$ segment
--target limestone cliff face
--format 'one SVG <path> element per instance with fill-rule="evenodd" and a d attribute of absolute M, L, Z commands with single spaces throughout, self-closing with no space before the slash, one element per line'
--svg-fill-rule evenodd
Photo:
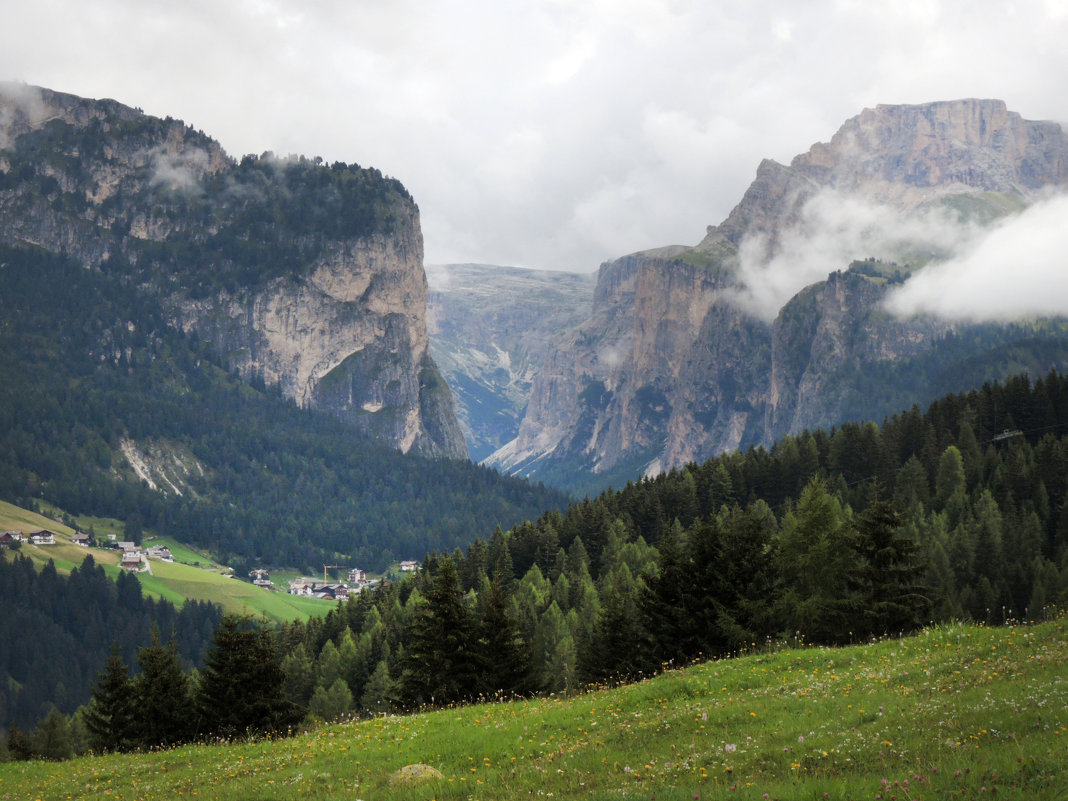
<path fill-rule="evenodd" d="M 258 376 L 304 406 L 329 411 L 402 450 L 448 456 L 467 455 L 448 392 L 430 356 L 425 317 L 427 286 L 422 267 L 422 244 L 417 213 L 413 209 L 393 233 L 339 243 L 315 263 L 309 273 L 298 278 L 277 278 L 264 286 L 197 300 L 182 299 L 176 303 L 180 325 L 213 342 L 244 376 Z"/>
<path fill-rule="evenodd" d="M 592 316 L 560 338 L 533 384 L 530 403 L 517 437 L 488 460 L 509 470 L 580 486 L 579 473 L 618 483 L 642 472 L 653 473 L 749 444 L 769 444 L 784 434 L 840 423 L 862 410 L 888 412 L 923 399 L 910 387 L 878 387 L 893 365 L 934 358 L 941 339 L 969 327 L 930 319 L 899 320 L 883 312 L 880 304 L 897 266 L 883 262 L 848 264 L 870 256 L 897 258 L 866 239 L 844 261 L 826 266 L 829 277 L 800 291 L 770 319 L 757 315 L 745 301 L 744 260 L 763 264 L 797 241 L 813 199 L 832 191 L 841 202 L 853 200 L 892 210 L 896 220 L 948 208 L 958 219 L 981 223 L 1026 206 L 1048 188 L 1068 186 L 1068 139 L 1056 123 L 1026 121 L 996 100 L 965 100 L 912 106 L 877 106 L 846 122 L 829 142 L 817 144 L 787 165 L 765 160 L 737 207 L 694 248 L 674 247 L 632 255 L 601 266 Z"/>
<path fill-rule="evenodd" d="M 112 101 L 88 100 L 33 87 L 0 84 L 0 238 L 73 254 L 89 268 L 121 272 L 146 291 L 159 293 L 173 314 L 173 323 L 213 343 L 242 375 L 275 385 L 301 405 L 329 411 L 404 451 L 458 457 L 467 455 L 449 393 L 430 356 L 425 315 L 427 294 L 418 208 L 400 184 L 369 169 L 302 159 L 277 159 L 267 154 L 234 161 L 213 140 L 178 121 L 156 119 Z"/>

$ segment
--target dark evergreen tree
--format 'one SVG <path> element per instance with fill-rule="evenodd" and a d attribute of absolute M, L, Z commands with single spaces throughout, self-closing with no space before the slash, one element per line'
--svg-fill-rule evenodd
<path fill-rule="evenodd" d="M 517 626 L 509 611 L 509 597 L 505 588 L 505 578 L 499 571 L 479 598 L 478 615 L 475 644 L 475 652 L 478 668 L 478 690 L 487 696 L 516 694 L 523 695 L 532 689 L 532 670 L 529 651 L 520 638 Z"/>
<path fill-rule="evenodd" d="M 862 637 L 913 631 L 927 621 L 932 605 L 928 593 L 918 582 L 928 567 L 920 560 L 915 543 L 902 534 L 899 516 L 890 505 L 876 495 L 874 502 L 855 519 L 853 545 L 858 557 L 856 570 L 851 579 L 852 590 L 857 594 L 858 605 L 853 632 Z"/>
<path fill-rule="evenodd" d="M 656 671 L 656 666 L 649 657 L 650 650 L 647 645 L 648 633 L 642 624 L 637 603 L 640 591 L 640 583 L 633 578 L 627 566 L 623 564 L 607 578 L 601 594 L 601 607 L 596 621 L 592 641 L 585 653 L 578 653 L 579 676 L 586 682 L 616 682 L 630 680 Z"/>
<path fill-rule="evenodd" d="M 771 545 L 776 525 L 775 516 L 765 503 L 757 501 L 744 510 L 734 507 L 721 525 L 723 529 L 717 583 L 722 592 L 714 625 L 718 638 L 729 652 L 748 647 L 775 633 L 774 597 L 776 576 L 771 556 Z"/>
<path fill-rule="evenodd" d="M 137 660 L 140 672 L 132 681 L 136 708 L 132 730 L 134 744 L 144 749 L 168 747 L 184 742 L 192 736 L 195 726 L 195 715 L 188 675 L 184 671 L 174 641 L 164 645 L 159 642 L 158 635 L 153 634 L 152 644 L 139 650 Z"/>
<path fill-rule="evenodd" d="M 648 633 L 646 661 L 651 665 L 662 664 L 683 665 L 698 654 L 700 649 L 695 640 L 693 593 L 686 591 L 692 586 L 693 566 L 681 541 L 681 527 L 677 521 L 665 533 L 658 544 L 659 568 L 657 575 L 648 579 L 638 602 L 645 629 Z"/>
<path fill-rule="evenodd" d="M 85 719 L 91 747 L 97 752 L 123 751 L 129 748 L 133 740 L 134 719 L 136 711 L 128 667 L 121 657 L 117 641 L 112 643 L 111 651 L 93 689 L 93 695 L 86 712 Z"/>
<path fill-rule="evenodd" d="M 465 604 L 457 572 L 452 560 L 446 557 L 439 560 L 437 573 L 432 577 L 424 599 L 411 623 L 403 670 L 399 679 L 401 700 L 409 709 L 430 705 L 440 706 L 474 697 L 477 687 L 477 668 L 472 614 Z"/>
<path fill-rule="evenodd" d="M 300 719 L 299 708 L 285 697 L 286 674 L 282 670 L 271 633 L 256 626 L 250 618 L 226 615 L 216 631 L 201 671 L 196 700 L 202 733 L 225 737 L 252 734 L 259 736 L 284 733 Z"/>

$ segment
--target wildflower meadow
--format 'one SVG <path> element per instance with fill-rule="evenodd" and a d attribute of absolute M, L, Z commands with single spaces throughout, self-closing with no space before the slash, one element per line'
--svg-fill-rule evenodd
<path fill-rule="evenodd" d="M 995 628 L 957 624 L 929 628 L 916 635 L 854 646 L 768 649 L 735 658 L 703 662 L 630 685 L 596 689 L 576 695 L 491 703 L 336 724 L 286 738 L 193 745 L 148 753 L 88 757 L 60 763 L 38 762 L 0 764 L 0 801 L 79 799 L 170 799 L 271 800 L 590 798 L 700 799 L 870 799 L 874 801 L 973 798 L 1065 799 L 1068 793 L 1068 617 L 1048 622 Z M 421 763 L 441 772 L 418 784 L 390 782 L 399 769 Z"/>

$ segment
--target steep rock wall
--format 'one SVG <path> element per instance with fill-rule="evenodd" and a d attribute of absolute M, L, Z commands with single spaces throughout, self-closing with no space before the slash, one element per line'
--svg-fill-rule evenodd
<path fill-rule="evenodd" d="M 943 337 L 967 327 L 931 319 L 899 320 L 880 310 L 890 277 L 856 270 L 837 272 L 797 293 L 771 320 L 755 316 L 743 299 L 745 277 L 739 270 L 743 253 L 752 262 L 774 258 L 805 221 L 806 204 L 823 192 L 893 210 L 897 220 L 943 205 L 983 222 L 1023 208 L 1050 188 L 1068 186 L 1068 140 L 1058 124 L 1025 120 L 995 100 L 964 100 L 909 106 L 877 106 L 846 122 L 829 142 L 817 144 L 785 165 L 765 160 L 738 205 L 693 248 L 675 247 L 635 254 L 601 266 L 592 317 L 562 335 L 533 384 L 530 403 L 517 438 L 489 458 L 491 463 L 530 475 L 656 472 L 742 446 L 770 443 L 783 434 L 840 423 L 859 408 L 878 408 L 860 395 L 873 392 L 912 403 L 916 399 L 898 387 L 878 388 L 874 376 L 893 373 L 883 366 L 930 356 Z M 898 256 L 861 251 L 826 269 L 845 270 L 851 259 Z"/>
<path fill-rule="evenodd" d="M 449 392 L 429 354 L 425 314 L 427 293 L 418 208 L 398 182 L 357 166 L 263 156 L 234 161 L 210 138 L 179 121 L 155 119 L 113 101 L 89 100 L 29 86 L 4 84 L 0 86 L 0 235 L 3 241 L 33 245 L 73 255 L 89 268 L 121 272 L 146 291 L 159 293 L 173 313 L 172 322 L 212 342 L 243 376 L 262 378 L 302 405 L 329 411 L 402 450 L 452 457 L 467 456 Z"/>

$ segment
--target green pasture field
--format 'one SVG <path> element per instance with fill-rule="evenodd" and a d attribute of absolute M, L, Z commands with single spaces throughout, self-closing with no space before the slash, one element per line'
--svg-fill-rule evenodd
<path fill-rule="evenodd" d="M 335 606 L 334 602 L 273 592 L 229 577 L 229 570 L 213 561 L 210 557 L 169 538 L 158 538 L 146 533 L 142 546 L 167 545 L 176 559 L 173 563 L 150 559 L 151 573 L 140 572 L 137 576 L 146 595 L 167 600 L 179 606 L 187 599 L 217 603 L 227 612 L 263 617 L 275 622 L 305 621 L 312 616 L 323 616 Z M 0 531 L 17 530 L 25 532 L 46 528 L 58 534 L 56 545 L 35 546 L 25 541 L 18 552 L 30 558 L 39 570 L 52 560 L 57 570 L 65 574 L 79 566 L 90 553 L 112 578 L 119 574 L 120 552 L 109 548 L 88 548 L 74 545 L 67 539 L 75 533 L 72 529 L 45 516 L 0 501 Z M 110 531 L 121 532 L 122 522 L 100 518 L 77 518 L 78 525 L 87 530 L 90 521 L 99 537 Z"/>
<path fill-rule="evenodd" d="M 1068 777 L 1068 617 L 1050 622 L 996 629 L 957 624 L 932 628 L 912 637 L 843 648 L 805 647 L 702 663 L 632 685 L 564 697 L 493 703 L 332 725 L 284 739 L 187 746 L 168 751 L 83 758 L 64 763 L 13 763 L 0 765 L 0 799 L 193 799 L 292 801 L 560 798 L 695 801 L 702 799 L 915 801 L 958 798 L 1065 799 Z M 390 776 L 403 767 L 422 763 L 442 774 L 419 785 L 393 785 Z"/>
<path fill-rule="evenodd" d="M 293 596 L 283 592 L 275 592 L 258 587 L 246 581 L 240 581 L 216 570 L 209 570 L 175 562 L 170 563 L 153 560 L 151 564 L 153 576 L 139 575 L 144 587 L 151 590 L 158 584 L 187 598 L 217 603 L 227 611 L 263 616 L 273 621 L 307 620 L 312 615 L 324 615 L 335 606 L 335 602 L 312 598 Z"/>
<path fill-rule="evenodd" d="M 46 516 L 27 510 L 4 501 L 0 501 L 0 531 L 16 530 L 24 532 L 46 529 L 65 535 L 69 538 L 74 533 L 73 529 Z"/>

